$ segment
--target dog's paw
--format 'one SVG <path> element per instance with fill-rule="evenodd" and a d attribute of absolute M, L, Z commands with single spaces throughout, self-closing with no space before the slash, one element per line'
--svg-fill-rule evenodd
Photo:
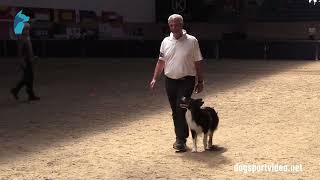
<path fill-rule="evenodd" d="M 194 153 L 198 152 L 197 151 L 197 149 L 193 148 L 191 152 Z"/>

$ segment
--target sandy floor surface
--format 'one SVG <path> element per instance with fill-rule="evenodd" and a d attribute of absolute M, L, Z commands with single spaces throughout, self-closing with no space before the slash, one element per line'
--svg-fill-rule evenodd
<path fill-rule="evenodd" d="M 163 79 L 157 84 L 157 88 L 153 93 L 147 89 L 156 61 L 152 59 L 74 59 L 43 59 L 38 62 L 36 73 L 36 90 L 42 99 L 38 102 L 27 103 L 25 92 L 21 92 L 21 101 L 15 101 L 8 92 L 18 78 L 12 59 L 0 60 L 0 179 L 112 179 L 319 179 L 320 173 L 320 62 L 316 61 L 217 60 L 205 60 L 205 92 L 194 96 L 196 98 L 203 98 L 206 106 L 214 107 L 218 112 L 220 119 L 219 127 L 214 136 L 214 143 L 222 148 L 222 151 L 204 152 L 199 138 L 199 153 L 177 153 L 171 148 L 175 138 L 169 105 L 164 89 Z M 238 167 L 246 168 L 242 165 L 275 165 L 288 165 L 290 171 L 292 165 L 298 165 L 297 172 L 240 172 Z M 190 136 L 187 145 L 192 147 L 192 141 Z"/>

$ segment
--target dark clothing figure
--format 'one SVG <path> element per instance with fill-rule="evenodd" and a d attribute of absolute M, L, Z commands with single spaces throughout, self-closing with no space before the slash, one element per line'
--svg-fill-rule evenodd
<path fill-rule="evenodd" d="M 33 59 L 34 59 L 32 46 L 31 42 L 29 38 L 25 39 L 22 39 L 18 40 L 18 49 L 19 63 L 19 67 L 23 73 L 22 77 L 13 89 L 11 89 L 11 92 L 16 99 L 19 99 L 18 95 L 20 91 L 24 86 L 26 87 L 26 91 L 28 95 L 28 99 L 31 100 L 39 100 L 40 98 L 35 95 L 33 86 L 34 78 L 33 63 Z"/>

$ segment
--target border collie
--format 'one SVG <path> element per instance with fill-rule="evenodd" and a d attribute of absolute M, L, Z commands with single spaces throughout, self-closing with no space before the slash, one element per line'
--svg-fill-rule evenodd
<path fill-rule="evenodd" d="M 215 130 L 217 129 L 219 121 L 219 118 L 216 112 L 213 108 L 209 107 L 200 107 L 205 103 L 200 99 L 195 99 L 183 97 L 181 100 L 180 107 L 183 108 L 187 109 L 186 116 L 187 123 L 191 131 L 193 140 L 193 145 L 192 152 L 197 152 L 197 137 L 200 133 L 204 133 L 203 140 L 203 145 L 205 150 L 214 150 L 214 147 L 212 143 L 212 137 Z M 208 137 L 209 135 L 209 139 L 208 141 Z"/>

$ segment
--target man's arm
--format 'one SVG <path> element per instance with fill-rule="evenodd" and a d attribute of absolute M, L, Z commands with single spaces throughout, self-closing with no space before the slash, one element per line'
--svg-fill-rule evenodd
<path fill-rule="evenodd" d="M 150 88 L 153 89 L 163 70 L 165 65 L 165 61 L 159 59 L 157 63 L 155 68 L 153 77 L 151 82 L 150 83 Z"/>
<path fill-rule="evenodd" d="M 204 76 L 203 78 L 203 74 L 202 59 L 201 61 L 197 61 L 195 62 L 196 74 L 198 82 L 200 81 L 201 82 L 202 81 L 203 83 Z"/>
<path fill-rule="evenodd" d="M 195 62 L 196 73 L 197 81 L 195 91 L 197 93 L 199 93 L 203 91 L 204 82 L 203 71 L 202 60 L 198 61 Z"/>
<path fill-rule="evenodd" d="M 153 77 L 153 79 L 158 80 L 164 68 L 165 62 L 166 61 L 160 60 L 159 59 L 156 65 Z"/>

